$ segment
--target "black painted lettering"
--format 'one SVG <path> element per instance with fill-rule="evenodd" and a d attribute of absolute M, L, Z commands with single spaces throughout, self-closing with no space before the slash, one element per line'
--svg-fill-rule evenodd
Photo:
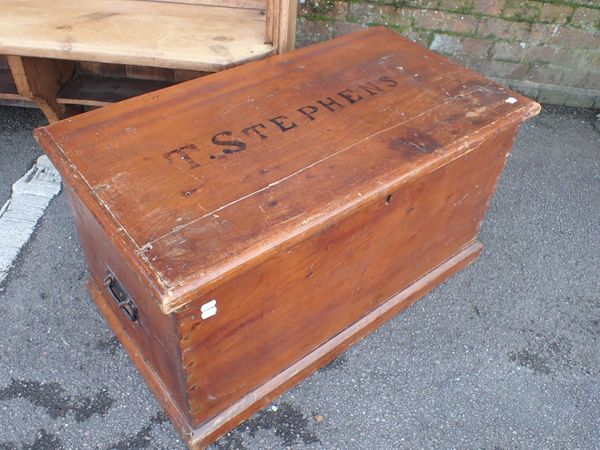
<path fill-rule="evenodd" d="M 388 76 L 382 76 L 378 78 L 380 79 L 379 80 L 385 83 L 389 87 L 393 87 L 397 86 L 398 82 Z"/>
<path fill-rule="evenodd" d="M 215 134 L 212 138 L 212 143 L 216 145 L 227 146 L 232 146 L 235 148 L 226 148 L 222 150 L 223 153 L 228 154 L 236 153 L 242 151 L 246 149 L 246 144 L 238 139 L 228 140 L 222 140 L 219 136 L 226 136 L 230 137 L 234 134 L 230 131 L 226 130 Z"/>
<path fill-rule="evenodd" d="M 291 122 L 291 124 L 287 125 L 281 120 L 279 119 L 288 119 L 285 115 L 281 115 L 274 118 L 270 119 L 269 120 L 276 125 L 277 125 L 282 132 L 285 132 L 297 127 L 297 123 Z"/>
<path fill-rule="evenodd" d="M 246 128 L 245 127 L 242 131 L 243 134 L 248 135 L 250 131 L 254 132 L 257 135 L 263 140 L 269 139 L 268 138 L 268 136 L 262 133 L 258 128 L 266 129 L 265 125 L 262 123 L 258 123 L 260 124 L 250 126 Z"/>
<path fill-rule="evenodd" d="M 354 97 L 354 93 L 355 92 L 350 89 L 345 89 L 345 90 L 338 92 L 337 95 L 338 95 L 345 99 L 351 104 L 353 104 L 363 99 L 363 97 L 357 94 Z"/>
<path fill-rule="evenodd" d="M 190 144 L 175 149 L 168 152 L 164 154 L 165 159 L 170 163 L 172 163 L 172 156 L 175 154 L 182 160 L 189 164 L 192 169 L 200 167 L 200 164 L 195 161 L 189 154 L 186 150 L 196 150 L 197 146 L 194 144 Z"/>
<path fill-rule="evenodd" d="M 314 114 L 319 110 L 316 106 L 309 105 L 299 108 L 297 111 L 301 113 L 307 117 L 312 121 L 315 120 Z"/>
<path fill-rule="evenodd" d="M 382 75 L 372 82 L 366 82 L 352 89 L 345 89 L 336 93 L 334 97 L 324 97 L 313 104 L 300 107 L 295 110 L 311 121 L 316 120 L 320 111 L 324 108 L 332 112 L 342 109 L 347 105 L 356 103 L 368 96 L 375 96 L 385 91 L 385 89 L 398 86 L 400 82 L 388 75 Z M 268 139 L 269 126 L 268 122 L 273 123 L 281 132 L 286 132 L 300 126 L 285 115 L 279 115 L 262 122 L 243 128 L 240 133 L 249 137 L 256 136 L 263 140 Z M 231 154 L 245 150 L 248 146 L 245 142 L 234 136 L 232 131 L 226 130 L 215 134 L 212 138 L 212 143 L 218 146 L 223 146 L 222 153 Z M 193 168 L 201 166 L 191 158 L 188 151 L 197 147 L 193 144 L 169 151 L 165 156 L 170 161 L 173 154 L 179 155 L 181 159 L 186 161 Z M 212 159 L 216 159 L 217 155 L 208 155 Z"/>
<path fill-rule="evenodd" d="M 318 100 L 318 103 L 325 107 L 326 108 L 330 111 L 334 112 L 335 110 L 335 106 L 339 107 L 340 109 L 344 108 L 344 105 L 343 105 L 331 97 L 326 97 L 328 98 L 324 99 L 328 101 L 326 102 L 323 100 Z"/>
<path fill-rule="evenodd" d="M 379 92 L 383 92 L 383 89 L 382 89 L 373 83 L 369 82 L 364 85 L 359 85 L 358 87 L 373 96 L 377 95 Z"/>

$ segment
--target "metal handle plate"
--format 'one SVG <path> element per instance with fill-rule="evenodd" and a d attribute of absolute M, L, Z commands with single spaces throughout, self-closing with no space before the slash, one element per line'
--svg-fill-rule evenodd
<path fill-rule="evenodd" d="M 104 285 L 107 287 L 113 298 L 117 303 L 120 308 L 132 322 L 136 322 L 138 319 L 138 313 L 136 305 L 120 284 L 114 275 L 109 270 L 104 280 Z"/>

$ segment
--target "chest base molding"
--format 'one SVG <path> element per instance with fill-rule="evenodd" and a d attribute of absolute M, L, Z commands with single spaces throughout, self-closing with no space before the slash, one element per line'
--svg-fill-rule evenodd
<path fill-rule="evenodd" d="M 191 449 L 202 449 L 270 403 L 287 390 L 333 360 L 356 342 L 375 330 L 381 325 L 418 300 L 447 279 L 474 261 L 482 253 L 483 245 L 478 241 L 474 241 L 465 247 L 452 257 L 403 290 L 396 294 L 372 311 L 259 387 L 213 418 L 194 428 L 179 409 L 156 373 L 143 356 L 140 350 L 121 325 L 115 314 L 114 309 L 108 306 L 113 300 L 105 296 L 92 279 L 88 280 L 88 289 L 98 309 L 110 326 L 147 382 L 154 395 L 184 438 Z"/>

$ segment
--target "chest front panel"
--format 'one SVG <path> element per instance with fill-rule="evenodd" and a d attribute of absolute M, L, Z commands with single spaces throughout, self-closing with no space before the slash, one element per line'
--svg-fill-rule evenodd
<path fill-rule="evenodd" d="M 283 248 L 266 261 L 192 303 L 179 314 L 182 354 L 192 416 L 199 423 L 214 415 L 338 333 L 392 296 L 444 262 L 474 240 L 515 134 L 514 128 L 497 134 L 466 155 L 396 191 L 390 191 L 365 208 L 295 245 Z M 202 305 L 215 306 L 214 315 L 203 314 Z"/>

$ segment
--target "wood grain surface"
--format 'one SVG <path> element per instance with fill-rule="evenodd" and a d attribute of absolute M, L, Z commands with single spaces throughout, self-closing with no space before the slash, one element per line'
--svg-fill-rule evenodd
<path fill-rule="evenodd" d="M 38 135 L 61 170 L 73 172 L 103 207 L 106 221 L 125 230 L 128 251 L 138 257 L 158 291 L 165 313 L 178 308 L 215 282 L 221 282 L 253 264 L 283 242 L 301 236 L 354 209 L 369 197 L 384 195 L 386 191 L 461 155 L 492 131 L 519 122 L 540 110 L 537 104 L 490 81 L 385 29 L 370 30 L 212 75 L 80 116 L 38 131 Z"/>
<path fill-rule="evenodd" d="M 16 86 L 19 95 L 34 102 L 44 113 L 50 122 L 55 122 L 71 114 L 70 106 L 61 105 L 57 103 L 56 96 L 63 85 L 73 75 L 75 68 L 74 62 L 68 61 L 51 60 L 17 56 L 7 56 L 7 60 L 10 67 L 12 78 Z"/>
<path fill-rule="evenodd" d="M 282 248 L 276 255 L 187 305 L 180 315 L 182 357 L 189 390 L 189 404 L 194 417 L 200 424 L 234 402 L 241 394 L 252 390 L 337 334 L 423 275 L 435 269 L 474 241 L 488 204 L 515 137 L 516 126 L 493 134 L 462 157 L 397 189 L 392 189 L 357 212 L 297 243 Z M 217 302 L 218 314 L 208 320 L 201 320 L 201 306 L 213 299 Z M 200 361 L 211 361 L 199 370 Z"/>
<path fill-rule="evenodd" d="M 234 8 L 241 8 L 263 10 L 265 9 L 265 0 L 137 0 L 140 1 L 147 1 L 162 2 L 180 4 L 186 4 L 214 6 L 222 6 Z"/>
<path fill-rule="evenodd" d="M 473 262 L 479 255 L 483 248 L 479 241 L 473 243 L 435 269 L 413 283 L 406 289 L 399 292 L 375 309 L 328 341 L 289 366 L 283 371 L 275 375 L 258 388 L 239 398 L 235 403 L 201 425 L 193 429 L 187 444 L 193 449 L 202 449 L 255 413 L 275 399 L 286 390 L 327 364 L 353 344 L 375 330 L 386 321 L 406 308 L 449 277 Z M 182 435 L 187 436 L 186 429 L 182 429 Z"/>
<path fill-rule="evenodd" d="M 89 285 L 92 296 L 105 316 L 104 308 L 111 311 L 109 322 L 114 329 L 113 321 L 118 322 L 118 328 L 124 331 L 152 369 L 168 392 L 170 397 L 182 416 L 189 420 L 187 402 L 187 389 L 181 368 L 181 356 L 176 318 L 172 315 L 163 315 L 144 281 L 130 264 L 120 256 L 119 249 L 111 243 L 111 235 L 115 230 L 102 230 L 92 210 L 81 202 L 76 192 L 66 185 L 66 189 L 74 215 L 75 220 L 90 273 L 90 281 Z M 108 292 L 103 282 L 109 269 L 125 287 L 128 293 L 134 299 L 140 319 L 132 323 L 120 310 Z M 102 287 L 103 305 L 100 304 L 95 287 Z"/>
<path fill-rule="evenodd" d="M 36 131 L 36 136 L 65 179 L 90 270 L 90 289 L 94 298 L 191 448 L 202 448 L 421 296 L 475 258 L 482 250 L 476 236 L 522 121 L 538 112 L 539 105 L 384 29 L 373 29 L 198 79 L 75 117 Z M 101 282 L 108 272 L 114 274 L 138 307 L 139 319 L 132 322 L 119 309 Z"/>
<path fill-rule="evenodd" d="M 265 44 L 266 28 L 266 16 L 263 10 L 217 6 L 133 0 L 40 0 L 36 1 L 20 0 L 3 0 L 1 5 L 0 24 L 0 54 L 73 60 L 90 61 L 206 71 L 215 71 L 248 61 L 261 58 L 276 51 L 271 45 Z"/>
<path fill-rule="evenodd" d="M 173 82 L 153 80 L 149 80 L 129 78 L 115 78 L 82 74 L 74 77 L 67 83 L 63 87 L 58 94 L 57 101 L 60 104 L 68 104 L 92 106 L 105 106 L 111 103 L 120 101 L 174 84 Z"/>

